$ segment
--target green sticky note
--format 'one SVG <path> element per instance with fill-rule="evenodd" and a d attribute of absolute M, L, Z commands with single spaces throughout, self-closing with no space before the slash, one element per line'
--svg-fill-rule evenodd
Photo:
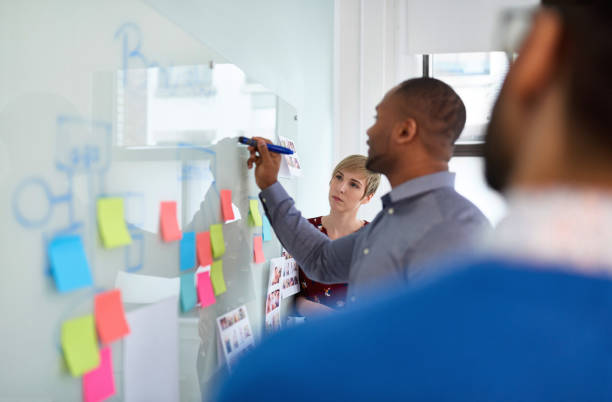
<path fill-rule="evenodd" d="M 225 247 L 223 235 L 223 225 L 219 224 L 214 224 L 210 226 L 211 247 L 213 254 L 213 258 L 217 259 L 221 257 L 225 252 Z"/>
<path fill-rule="evenodd" d="M 222 259 L 218 261 L 214 261 L 211 267 L 211 274 L 210 278 L 212 283 L 215 295 L 218 295 L 223 293 L 227 290 L 223 274 L 223 266 Z"/>
<path fill-rule="evenodd" d="M 97 201 L 97 216 L 99 232 L 105 248 L 111 248 L 131 244 L 132 240 L 127 227 L 124 216 L 124 206 L 123 199 L 118 197 L 100 198 Z"/>
<path fill-rule="evenodd" d="M 61 342 L 66 362 L 72 376 L 78 377 L 98 367 L 100 362 L 100 357 L 94 319 L 92 314 L 85 316 L 69 320 L 63 323 L 61 330 Z"/>
<path fill-rule="evenodd" d="M 257 199 L 251 199 L 249 202 L 249 223 L 254 226 L 262 226 L 263 222 L 261 216 L 259 212 L 259 203 Z"/>

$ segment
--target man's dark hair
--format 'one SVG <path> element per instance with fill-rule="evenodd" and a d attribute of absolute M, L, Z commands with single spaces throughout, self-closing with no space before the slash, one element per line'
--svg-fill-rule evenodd
<path fill-rule="evenodd" d="M 451 87 L 438 79 L 426 77 L 421 77 L 404 81 L 397 87 L 394 95 L 399 95 L 404 102 L 408 104 L 410 108 L 415 108 L 418 113 L 427 118 L 427 123 L 432 133 L 442 137 L 452 146 L 459 136 L 464 128 L 466 117 L 466 109 L 461 99 Z"/>
<path fill-rule="evenodd" d="M 612 152 L 612 0 L 579 1 L 543 0 L 542 5 L 559 11 L 563 24 L 561 63 L 567 75 L 568 93 L 567 114 L 575 125 L 574 129 L 582 129 L 575 139 L 581 143 Z"/>

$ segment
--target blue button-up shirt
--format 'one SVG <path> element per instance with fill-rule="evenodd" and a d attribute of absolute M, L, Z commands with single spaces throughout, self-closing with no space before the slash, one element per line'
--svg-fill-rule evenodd
<path fill-rule="evenodd" d="M 451 252 L 470 245 L 476 235 L 490 225 L 478 208 L 454 190 L 454 174 L 449 172 L 439 172 L 408 181 L 396 187 L 382 198 L 383 209 L 370 224 L 350 235 L 332 241 L 308 222 L 294 206 L 294 201 L 278 182 L 261 192 L 260 197 L 273 228 L 280 241 L 311 279 L 324 283 L 348 283 L 348 302 L 354 302 L 362 294 L 383 281 L 392 282 L 407 281 L 433 260 Z"/>

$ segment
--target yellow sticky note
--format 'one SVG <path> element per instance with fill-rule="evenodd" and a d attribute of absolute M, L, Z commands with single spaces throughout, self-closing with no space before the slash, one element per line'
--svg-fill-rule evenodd
<path fill-rule="evenodd" d="M 71 375 L 77 377 L 98 367 L 100 363 L 100 356 L 99 352 L 94 319 L 92 314 L 85 316 L 69 320 L 63 323 L 61 330 L 61 342 L 65 359 Z"/>
<path fill-rule="evenodd" d="M 113 197 L 111 198 L 101 198 L 97 200 L 97 216 L 99 232 L 105 248 L 111 248 L 131 244 L 132 240 L 127 227 L 124 216 L 124 205 L 123 198 Z"/>
<path fill-rule="evenodd" d="M 221 257 L 225 252 L 225 247 L 223 235 L 223 225 L 219 224 L 214 224 L 210 226 L 210 230 L 211 246 L 213 254 L 213 258 L 217 259 Z"/>
<path fill-rule="evenodd" d="M 215 294 L 216 295 L 222 294 L 227 290 L 223 274 L 223 266 L 222 259 L 218 261 L 214 261 L 211 267 L 211 280 Z"/>
<path fill-rule="evenodd" d="M 261 216 L 259 212 L 259 203 L 257 199 L 251 199 L 249 203 L 250 208 L 249 209 L 249 214 L 250 222 L 255 226 L 262 226 L 263 222 Z"/>

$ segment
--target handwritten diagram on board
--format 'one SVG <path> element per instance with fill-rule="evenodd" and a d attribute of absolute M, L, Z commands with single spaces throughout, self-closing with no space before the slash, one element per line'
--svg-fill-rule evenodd
<path fill-rule="evenodd" d="M 288 106 L 281 114 L 279 107 L 282 102 L 259 85 L 236 73 L 237 67 L 202 59 L 195 64 L 186 63 L 149 38 L 152 31 L 165 28 L 142 19 L 122 18 L 93 25 L 97 31 L 70 42 L 55 38 L 56 43 L 66 43 L 65 49 L 58 45 L 57 56 L 65 67 L 44 71 L 37 83 L 46 92 L 9 97 L 9 106 L 2 111 L 0 151 L 7 156 L 1 172 L 6 184 L 4 216 L 11 235 L 5 238 L 5 264 L 10 265 L 7 281 L 13 289 L 3 293 L 16 304 L 7 316 L 10 338 L 0 338 L 5 346 L 27 360 L 35 353 L 42 361 L 38 372 L 26 373 L 18 369 L 11 375 L 12 388 L 22 390 L 30 383 L 60 400 L 72 400 L 75 394 L 74 385 L 55 387 L 67 373 L 62 362 L 61 330 L 63 322 L 92 313 L 95 296 L 113 289 L 117 272 L 172 278 L 180 276 L 178 244 L 163 244 L 159 237 L 159 202 L 169 199 L 177 201 L 180 230 L 198 233 L 215 224 L 222 224 L 226 251 L 222 259 L 226 292 L 215 296 L 217 301 L 206 308 L 212 319 L 200 332 L 205 340 L 214 340 L 214 317 L 245 303 L 261 304 L 257 299 L 258 274 L 265 268 L 254 265 L 253 239 L 262 234 L 262 228 L 248 225 L 249 199 L 256 198 L 257 190 L 245 166 L 247 151 L 231 139 L 241 135 L 275 135 L 277 124 L 294 125 L 295 111 Z M 91 270 L 92 286 L 66 293 L 58 293 L 51 275 L 47 251 L 51 242 L 58 237 L 79 237 Z M 100 238 L 96 204 L 100 198 L 120 198 L 123 202 L 126 226 L 131 243 L 114 248 L 105 248 Z M 205 123 L 190 120 L 193 114 L 184 114 L 175 119 L 160 119 L 165 107 L 169 116 L 175 116 L 175 109 L 193 110 L 198 104 L 208 109 Z M 232 190 L 232 212 L 243 219 L 224 222 L 221 214 L 220 189 Z M 273 255 L 280 247 L 276 241 L 263 241 L 264 256 Z M 24 348 L 14 345 L 12 340 L 21 337 L 30 347 Z M 249 313 L 255 324 L 261 315 L 249 305 Z M 241 77 L 242 81 L 229 88 L 224 86 L 233 77 Z M 183 316 L 196 320 L 199 313 L 195 310 Z M 183 126 L 168 126 L 168 120 L 179 120 Z M 21 66 L 19 54 L 12 52 L 11 58 Z M 82 51 L 94 43 L 96 52 L 89 53 Z M 32 49 L 42 48 L 39 42 L 32 41 Z M 126 312 L 138 308 L 126 303 Z M 113 349 L 113 362 L 121 361 Z M 173 109 L 168 105 L 175 102 L 182 104 Z M 22 326 L 28 320 L 31 333 Z M 68 49 L 74 43 L 82 49 Z M 192 369 L 194 355 L 188 357 Z M 139 130 L 139 137 L 128 137 Z"/>

